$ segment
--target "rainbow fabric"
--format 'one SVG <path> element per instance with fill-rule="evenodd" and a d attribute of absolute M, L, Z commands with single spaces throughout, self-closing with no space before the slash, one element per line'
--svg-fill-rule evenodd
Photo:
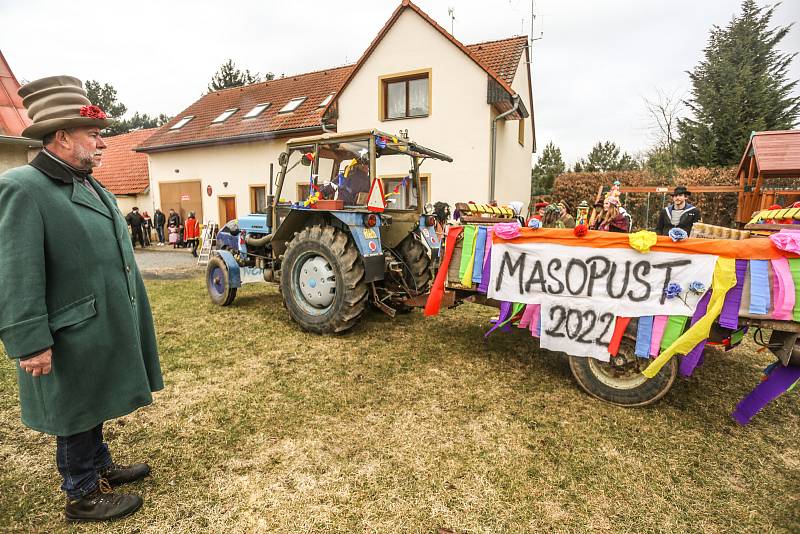
<path fill-rule="evenodd" d="M 800 322 L 800 257 L 792 253 L 778 250 L 766 238 L 737 241 L 688 239 L 673 243 L 669 238 L 660 237 L 650 250 L 688 254 L 711 254 L 718 256 L 710 288 L 703 293 L 691 315 L 662 315 L 638 317 L 635 354 L 646 359 L 654 358 L 642 374 L 651 379 L 676 355 L 682 355 L 680 371 L 683 376 L 689 376 L 703 360 L 703 352 L 712 326 L 715 322 L 733 331 L 725 349 L 730 349 L 742 340 L 745 329 L 740 329 L 740 317 Z M 484 293 L 493 282 L 491 268 L 492 245 L 499 243 L 539 243 L 548 242 L 563 245 L 600 248 L 622 248 L 631 246 L 626 234 L 591 232 L 584 238 L 578 238 L 569 230 L 523 228 L 517 237 L 504 239 L 493 233 L 491 228 L 466 225 L 458 273 L 461 284 Z M 792 371 L 772 371 L 768 387 L 760 385 L 740 405 L 734 418 L 743 425 L 768 402 L 797 383 L 800 378 L 795 367 Z M 514 323 L 534 336 L 541 336 L 541 305 L 503 302 L 500 315 L 486 337 L 497 331 L 510 331 L 509 326 Z M 617 316 L 609 352 L 615 353 L 624 330 L 631 318 Z M 429 307 L 426 314 L 434 311 Z"/>

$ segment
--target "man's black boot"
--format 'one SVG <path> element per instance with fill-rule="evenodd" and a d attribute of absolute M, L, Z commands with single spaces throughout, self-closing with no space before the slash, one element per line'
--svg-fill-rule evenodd
<path fill-rule="evenodd" d="M 140 496 L 129 494 L 119 494 L 114 492 L 105 479 L 100 479 L 98 489 L 80 499 L 68 500 L 65 509 L 65 516 L 68 521 L 106 521 L 125 517 L 137 511 L 144 503 Z"/>
<path fill-rule="evenodd" d="M 150 468 L 148 464 L 144 463 L 138 463 L 127 466 L 112 463 L 111 465 L 99 473 L 100 477 L 105 478 L 111 486 L 116 486 L 136 481 L 148 476 L 150 472 Z"/>

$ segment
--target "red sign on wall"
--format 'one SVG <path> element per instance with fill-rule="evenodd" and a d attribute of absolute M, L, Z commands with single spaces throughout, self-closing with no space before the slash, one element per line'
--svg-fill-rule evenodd
<path fill-rule="evenodd" d="M 213 195 L 212 194 L 213 190 L 211 185 L 208 185 L 206 190 L 207 194 L 209 197 Z"/>

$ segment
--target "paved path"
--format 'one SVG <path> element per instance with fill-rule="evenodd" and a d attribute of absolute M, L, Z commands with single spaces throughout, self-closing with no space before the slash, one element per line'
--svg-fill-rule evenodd
<path fill-rule="evenodd" d="M 197 266 L 197 259 L 192 256 L 190 249 L 173 249 L 169 247 L 151 247 L 146 249 L 136 248 L 135 253 L 136 261 L 144 279 L 167 279 L 190 278 L 203 272 L 204 266 Z"/>

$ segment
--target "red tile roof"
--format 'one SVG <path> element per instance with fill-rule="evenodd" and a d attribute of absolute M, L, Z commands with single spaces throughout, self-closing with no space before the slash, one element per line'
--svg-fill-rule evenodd
<path fill-rule="evenodd" d="M 212 144 L 219 141 L 230 142 L 264 139 L 276 133 L 294 134 L 321 130 L 322 108 L 318 106 L 328 95 L 339 90 L 344 80 L 352 71 L 353 65 L 296 75 L 236 88 L 232 88 L 207 94 L 179 114 L 138 148 L 143 151 L 160 150 L 205 144 Z M 294 97 L 308 97 L 294 112 L 279 113 L 280 109 Z M 272 104 L 255 118 L 242 119 L 255 105 L 268 102 Z M 237 112 L 221 124 L 211 124 L 226 109 L 239 108 Z M 195 117 L 179 130 L 170 130 L 171 126 L 190 114 Z"/>
<path fill-rule="evenodd" d="M 132 194 L 137 194 L 145 192 L 149 186 L 149 178 L 148 159 L 146 154 L 135 152 L 133 149 L 145 141 L 156 132 L 158 128 L 150 128 L 110 137 L 104 138 L 107 147 L 103 155 L 103 164 L 92 173 L 108 190 L 117 195 Z"/>
<path fill-rule="evenodd" d="M 527 36 L 517 36 L 510 38 L 468 45 L 465 46 L 469 51 L 511 86 L 515 75 L 522 55 L 527 45 Z"/>
<path fill-rule="evenodd" d="M 511 96 L 517 95 L 504 77 L 500 76 L 492 67 L 483 60 L 482 55 L 473 52 L 449 33 L 434 20 L 417 6 L 409 0 L 403 0 L 397 8 L 361 57 L 339 91 L 339 95 L 345 88 L 394 24 L 405 10 L 410 9 L 427 22 L 443 36 L 468 56 L 507 92 Z M 330 107 L 335 105 L 335 99 L 325 109 L 326 113 Z M 505 64 L 505 60 L 499 63 Z"/>
<path fill-rule="evenodd" d="M 22 100 L 17 93 L 20 87 L 19 83 L 10 68 L 1 51 L 0 52 L 0 135 L 18 137 L 25 128 L 31 124 L 23 105 Z"/>
<path fill-rule="evenodd" d="M 329 108 L 336 105 L 336 97 L 324 108 L 318 106 L 329 94 L 339 95 L 405 8 L 411 9 L 429 23 L 477 64 L 510 95 L 516 95 L 511 86 L 522 53 L 528 43 L 524 36 L 464 46 L 409 0 L 403 0 L 357 64 L 302 74 L 207 94 L 180 113 L 137 148 L 138 152 L 152 152 L 215 144 L 222 144 L 267 139 L 279 135 L 313 134 L 321 131 L 321 120 Z M 294 112 L 279 114 L 279 110 L 291 99 L 303 96 L 309 97 Z M 267 102 L 272 104 L 256 118 L 243 119 L 244 115 L 258 104 Z M 239 108 L 235 113 L 221 124 L 211 124 L 226 109 Z M 181 119 L 191 115 L 195 117 L 178 131 L 169 129 Z"/>
<path fill-rule="evenodd" d="M 796 174 L 800 173 L 800 130 L 787 130 L 785 131 L 776 131 L 756 132 L 751 141 L 755 155 L 758 169 L 761 173 L 772 174 L 780 174 L 785 173 Z"/>

